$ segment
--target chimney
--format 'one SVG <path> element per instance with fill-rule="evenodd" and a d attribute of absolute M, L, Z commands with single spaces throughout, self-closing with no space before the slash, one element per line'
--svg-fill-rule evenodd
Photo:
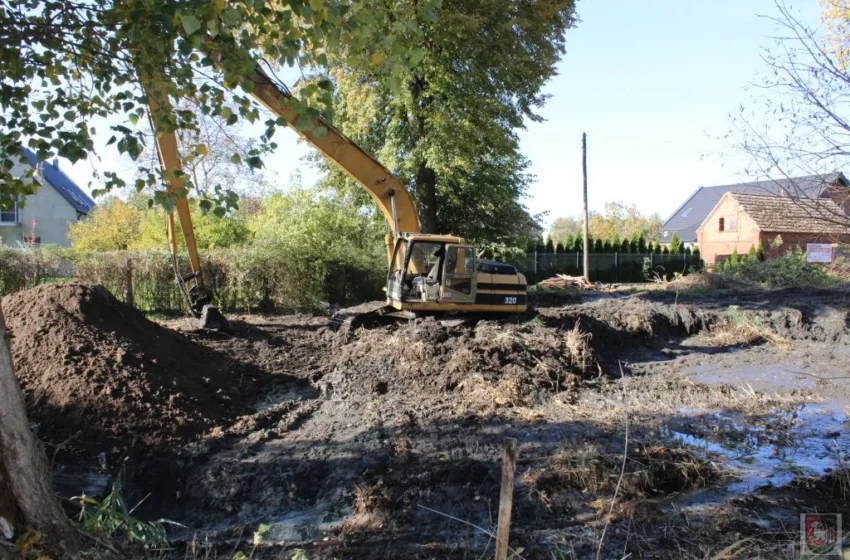
<path fill-rule="evenodd" d="M 59 167 L 58 157 L 54 157 L 53 164 L 54 167 L 58 169 Z"/>
<path fill-rule="evenodd" d="M 785 188 L 781 186 L 780 191 L 780 196 L 784 197 L 788 197 L 788 194 Z"/>

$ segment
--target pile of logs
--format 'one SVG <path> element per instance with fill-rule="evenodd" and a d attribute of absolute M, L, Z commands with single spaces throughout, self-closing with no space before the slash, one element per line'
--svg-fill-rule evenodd
<path fill-rule="evenodd" d="M 539 282 L 537 286 L 553 289 L 570 289 L 570 288 L 582 290 L 594 290 L 598 287 L 581 276 L 572 276 L 560 274 Z"/>

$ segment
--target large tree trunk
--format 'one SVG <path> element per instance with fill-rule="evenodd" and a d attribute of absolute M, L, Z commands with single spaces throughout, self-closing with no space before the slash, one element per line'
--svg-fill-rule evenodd
<path fill-rule="evenodd" d="M 436 175 L 435 171 L 428 166 L 425 162 L 421 162 L 418 168 L 415 181 L 415 197 L 418 208 L 420 223 L 420 231 L 423 233 L 438 233 L 437 210 Z"/>
<path fill-rule="evenodd" d="M 0 307 L 0 509 L 0 515 L 12 517 L 11 523 L 16 523 L 15 514 L 19 512 L 27 528 L 43 533 L 46 537 L 45 542 L 57 545 L 69 551 L 77 549 L 81 543 L 80 535 L 64 513 L 58 500 L 51 487 L 51 479 L 46 456 L 43 449 L 31 431 L 26 415 L 24 397 L 14 372 L 8 335 L 2 311 Z"/>

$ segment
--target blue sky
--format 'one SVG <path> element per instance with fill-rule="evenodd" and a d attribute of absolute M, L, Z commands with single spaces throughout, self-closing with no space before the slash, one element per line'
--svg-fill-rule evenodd
<path fill-rule="evenodd" d="M 589 199 L 591 210 L 601 210 L 607 201 L 618 200 L 636 204 L 644 213 L 658 212 L 664 220 L 697 186 L 745 181 L 749 160 L 736 150 L 733 142 L 722 137 L 733 128 L 728 115 L 753 98 L 745 88 L 767 70 L 761 57 L 777 32 L 775 24 L 762 16 L 777 13 L 773 0 L 713 0 L 709 1 L 653 0 L 644 3 L 627 0 L 580 0 L 577 9 L 581 22 L 567 34 L 567 52 L 559 66 L 559 75 L 544 88 L 551 97 L 540 113 L 547 120 L 531 124 L 520 133 L 522 153 L 531 160 L 531 171 L 537 178 L 525 202 L 533 213 L 549 212 L 546 222 L 560 216 L 579 215 L 581 202 L 581 133 L 588 132 Z M 280 132 L 278 153 L 265 159 L 268 174 L 284 184 L 293 171 L 299 168 L 307 185 L 315 180 L 315 173 L 303 160 L 310 147 L 297 141 L 295 134 L 287 130 Z M 804 23 L 819 25 L 818 0 L 790 0 L 795 12 Z M 68 173 L 83 186 L 91 179 L 91 164 L 83 162 L 72 167 Z"/>

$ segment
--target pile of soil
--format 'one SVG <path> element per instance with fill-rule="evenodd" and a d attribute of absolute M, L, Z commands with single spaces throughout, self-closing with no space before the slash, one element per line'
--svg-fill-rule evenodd
<path fill-rule="evenodd" d="M 39 425 L 38 433 L 43 439 L 57 443 L 74 436 L 75 444 L 95 444 L 120 443 L 124 446 L 172 444 L 191 438 L 240 412 L 239 394 L 231 388 L 238 384 L 224 368 L 222 360 L 178 333 L 163 328 L 148 320 L 138 311 L 120 302 L 103 287 L 72 283 L 45 285 L 2 298 L 2 307 L 12 339 L 11 346 L 16 372 L 26 396 L 29 418 Z"/>
<path fill-rule="evenodd" d="M 571 329 L 551 329 L 535 323 L 508 324 L 486 321 L 479 322 L 475 327 L 464 326 L 458 327 L 445 326 L 431 317 L 399 326 L 339 335 L 322 381 L 325 390 L 343 398 L 367 395 L 385 399 L 414 396 L 420 404 L 427 399 L 457 403 L 461 398 L 478 410 L 507 406 L 527 406 L 539 401 L 543 395 L 574 391 L 582 375 L 595 371 L 596 358 L 589 344 L 589 335 L 578 326 Z"/>

